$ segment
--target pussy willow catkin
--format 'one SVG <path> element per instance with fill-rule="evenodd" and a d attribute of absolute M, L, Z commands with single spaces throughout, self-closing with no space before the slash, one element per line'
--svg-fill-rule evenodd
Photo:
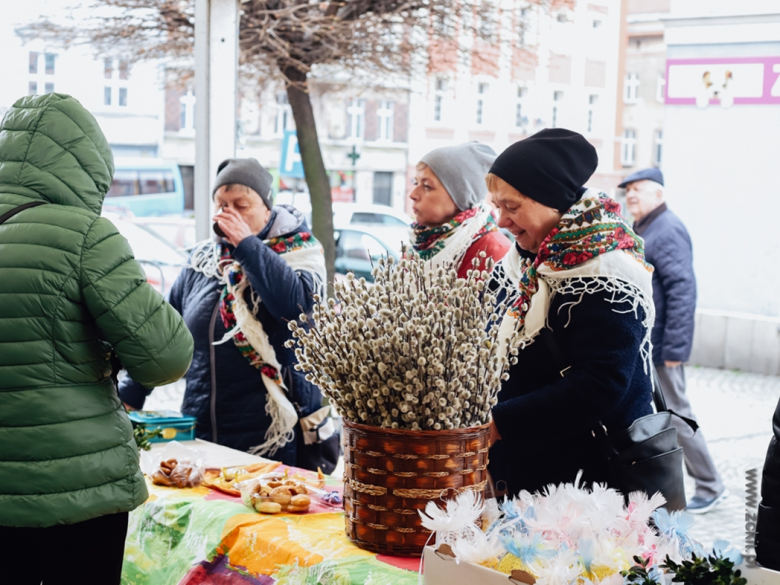
<path fill-rule="evenodd" d="M 393 429 L 436 430 L 468 427 L 488 423 L 502 379 L 508 379 L 507 368 L 517 358 L 498 354 L 499 317 L 504 311 L 484 285 L 494 262 L 482 252 L 465 279 L 458 279 L 454 267 L 425 270 L 423 261 L 408 250 L 402 259 L 381 258 L 373 271 L 375 283 L 371 284 L 348 273 L 346 280 L 334 284 L 335 296 L 322 305 L 318 296 L 311 318 L 303 313 L 300 318 L 308 327 L 292 321 L 289 325 L 295 339 L 288 342 L 288 347 L 296 347 L 297 369 L 305 372 L 308 380 L 318 385 L 343 418 L 349 421 Z"/>

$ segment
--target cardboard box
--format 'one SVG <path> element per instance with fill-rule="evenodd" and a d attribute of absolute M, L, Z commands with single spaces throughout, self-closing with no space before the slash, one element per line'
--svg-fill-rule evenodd
<path fill-rule="evenodd" d="M 748 585 L 780 585 L 780 572 L 757 566 L 739 565 L 741 566 L 736 567 L 742 571 L 742 575 L 747 581 Z"/>
<path fill-rule="evenodd" d="M 533 576 L 523 571 L 513 571 L 513 575 L 507 575 L 494 570 L 467 562 L 457 563 L 448 545 L 440 545 L 437 549 L 432 546 L 426 547 L 423 554 L 424 560 L 424 566 L 423 579 L 424 585 L 449 585 L 468 584 L 491 585 L 532 585 L 536 582 Z M 757 566 L 741 565 L 737 567 L 742 571 L 742 575 L 747 581 L 747 585 L 780 585 L 780 572 Z"/>
<path fill-rule="evenodd" d="M 440 545 L 439 547 L 427 546 L 423 553 L 424 562 L 423 579 L 424 585 L 447 585 L 468 584 L 491 585 L 534 585 L 535 581 L 533 576 L 523 571 L 514 571 L 509 575 L 478 565 L 466 562 L 456 562 L 449 545 Z"/>

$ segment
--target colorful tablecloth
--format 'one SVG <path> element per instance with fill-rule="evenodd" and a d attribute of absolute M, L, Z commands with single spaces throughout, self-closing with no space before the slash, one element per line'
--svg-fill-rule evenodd
<path fill-rule="evenodd" d="M 345 535 L 343 512 L 321 506 L 313 506 L 310 513 L 271 516 L 259 514 L 243 505 L 240 499 L 203 487 L 191 489 L 166 488 L 149 483 L 150 499 L 131 514 L 122 577 L 122 585 L 257 585 L 289 585 L 318 584 L 417 585 L 419 560 L 379 555 L 358 549 Z M 340 484 L 331 478 L 330 485 L 340 489 Z"/>

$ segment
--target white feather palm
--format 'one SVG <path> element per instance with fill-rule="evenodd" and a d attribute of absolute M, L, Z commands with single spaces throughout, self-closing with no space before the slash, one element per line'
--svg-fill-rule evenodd
<path fill-rule="evenodd" d="M 424 511 L 418 511 L 424 527 L 435 532 L 457 532 L 470 525 L 475 525 L 484 509 L 484 505 L 480 497 L 473 490 L 467 490 L 457 495 L 455 499 L 448 501 L 445 509 L 440 508 L 435 501 L 428 502 Z"/>

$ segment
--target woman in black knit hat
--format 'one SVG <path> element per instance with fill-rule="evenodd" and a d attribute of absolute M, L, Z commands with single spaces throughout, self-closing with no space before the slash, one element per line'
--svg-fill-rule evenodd
<path fill-rule="evenodd" d="M 516 244 L 494 270 L 489 285 L 511 303 L 501 322 L 503 344 L 514 330 L 520 333 L 507 349 L 516 360 L 493 408 L 490 459 L 490 473 L 499 490 L 504 482 L 509 493 L 542 490 L 546 485 L 574 481 L 579 470 L 583 470 L 585 482 L 607 481 L 607 471 L 590 430 L 602 424 L 610 431 L 627 429 L 635 419 L 651 413 L 650 332 L 654 317 L 650 267 L 645 263 L 642 242 L 621 216 L 619 205 L 604 194 L 583 187 L 598 166 L 596 151 L 581 135 L 564 129 L 547 129 L 510 146 L 496 159 L 487 178 L 488 189 L 500 211 L 499 226 L 513 233 Z"/>

